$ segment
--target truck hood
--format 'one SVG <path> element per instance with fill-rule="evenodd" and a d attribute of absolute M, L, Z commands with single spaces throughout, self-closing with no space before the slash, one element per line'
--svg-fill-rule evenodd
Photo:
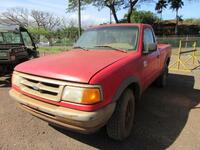
<path fill-rule="evenodd" d="M 77 82 L 88 83 L 93 76 L 98 72 L 106 67 L 119 60 L 125 57 L 126 57 L 127 53 L 125 53 L 117 51 L 109 50 L 105 51 L 101 50 L 91 50 L 87 51 L 81 50 L 71 50 L 73 51 L 64 52 L 59 54 L 46 56 L 23 63 L 17 66 L 16 65 L 15 71 L 18 71 L 24 73 L 45 77 L 62 80 L 69 81 Z"/>

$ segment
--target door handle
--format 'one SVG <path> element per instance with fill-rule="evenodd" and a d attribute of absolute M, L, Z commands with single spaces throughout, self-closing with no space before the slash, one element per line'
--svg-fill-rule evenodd
<path fill-rule="evenodd" d="M 146 68 L 148 66 L 148 62 L 145 60 L 143 63 L 144 68 Z"/>

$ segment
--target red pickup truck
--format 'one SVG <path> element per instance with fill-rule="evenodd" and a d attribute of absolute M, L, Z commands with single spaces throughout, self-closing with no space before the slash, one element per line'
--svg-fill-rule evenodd
<path fill-rule="evenodd" d="M 53 124 L 61 126 L 83 133 L 89 133 L 94 132 L 104 126 L 106 126 L 108 136 L 116 140 L 122 140 L 128 137 L 132 129 L 136 104 L 140 99 L 142 93 L 149 85 L 155 81 L 160 86 L 165 86 L 168 72 L 168 67 L 171 54 L 171 46 L 164 44 L 157 44 L 153 29 L 150 25 L 142 24 L 113 24 L 111 25 L 103 25 L 91 28 L 85 31 L 70 51 L 54 55 L 38 58 L 21 64 L 16 67 L 12 77 L 12 88 L 9 93 L 20 104 L 21 108 L 36 116 Z"/>

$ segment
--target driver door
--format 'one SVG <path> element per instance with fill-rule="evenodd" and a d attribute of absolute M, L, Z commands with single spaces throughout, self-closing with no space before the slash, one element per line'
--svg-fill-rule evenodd
<path fill-rule="evenodd" d="M 143 61 L 143 73 L 144 85 L 147 86 L 151 84 L 154 80 L 156 76 L 159 65 L 159 54 L 157 50 L 146 53 L 144 53 L 146 51 L 147 47 L 147 45 L 152 43 L 156 43 L 154 35 L 151 28 L 145 28 L 144 30 L 143 37 L 143 59 L 142 57 Z"/>

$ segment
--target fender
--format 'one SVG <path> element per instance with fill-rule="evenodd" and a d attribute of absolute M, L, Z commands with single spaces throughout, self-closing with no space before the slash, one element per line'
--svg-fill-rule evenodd
<path fill-rule="evenodd" d="M 120 97 L 125 89 L 130 85 L 134 83 L 135 83 L 139 86 L 139 90 L 138 97 L 139 99 L 142 93 L 141 86 L 141 85 L 137 77 L 129 77 L 125 79 L 121 84 L 117 90 L 113 98 L 113 102 L 116 102 Z"/>

